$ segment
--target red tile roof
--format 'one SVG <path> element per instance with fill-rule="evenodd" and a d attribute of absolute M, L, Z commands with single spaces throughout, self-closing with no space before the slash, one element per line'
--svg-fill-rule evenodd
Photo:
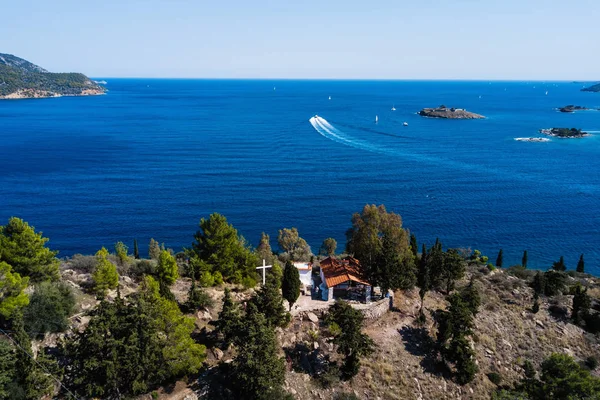
<path fill-rule="evenodd" d="M 325 279 L 327 287 L 333 287 L 348 281 L 352 281 L 366 285 L 370 285 L 363 276 L 360 269 L 360 262 L 354 258 L 350 257 L 347 257 L 341 260 L 329 257 L 320 262 L 321 270 Z"/>

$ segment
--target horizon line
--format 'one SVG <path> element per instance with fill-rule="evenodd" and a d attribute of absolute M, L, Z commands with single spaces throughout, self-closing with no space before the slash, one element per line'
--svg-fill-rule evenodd
<path fill-rule="evenodd" d="M 600 82 L 600 80 L 564 79 L 501 79 L 497 78 L 491 79 L 476 78 L 478 79 L 460 78 L 307 78 L 299 77 L 275 78 L 264 77 L 259 78 L 253 77 L 188 77 L 153 76 L 151 77 L 141 76 L 102 76 L 90 75 L 89 77 L 93 79 L 153 79 L 157 80 L 161 79 L 182 80 L 204 80 L 227 81 L 357 81 L 370 82 L 374 81 L 387 82 L 404 82 L 408 81 L 435 82 L 447 81 L 460 82 L 555 82 L 578 83 L 591 83 Z"/>

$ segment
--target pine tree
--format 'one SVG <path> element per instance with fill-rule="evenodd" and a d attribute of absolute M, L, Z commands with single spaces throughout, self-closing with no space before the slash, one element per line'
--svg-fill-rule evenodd
<path fill-rule="evenodd" d="M 528 256 L 527 250 L 524 250 L 524 252 L 522 258 L 522 266 L 525 268 L 527 268 Z"/>
<path fill-rule="evenodd" d="M 576 268 L 576 271 L 580 273 L 584 273 L 585 268 L 584 267 L 584 259 L 583 254 L 581 254 Z"/>
<path fill-rule="evenodd" d="M 6 318 L 10 318 L 13 312 L 26 306 L 29 302 L 29 298 L 25 290 L 28 286 L 29 278 L 25 277 L 21 277 L 18 273 L 12 271 L 11 266 L 4 262 L 0 261 L 0 315 Z"/>
<path fill-rule="evenodd" d="M 170 290 L 169 286 L 175 282 L 179 276 L 178 271 L 178 266 L 174 257 L 166 250 L 162 250 L 160 253 L 158 263 L 156 270 L 156 274 L 160 288 L 161 295 L 167 299 L 174 300 L 174 296 Z"/>
<path fill-rule="evenodd" d="M 282 294 L 283 298 L 287 300 L 289 304 L 289 310 L 291 311 L 293 305 L 299 297 L 300 293 L 300 289 L 301 283 L 298 269 L 294 266 L 292 262 L 288 260 L 285 265 L 283 273 L 282 286 Z"/>
<path fill-rule="evenodd" d="M 496 263 L 496 267 L 501 268 L 503 263 L 503 251 L 504 250 L 500 249 L 497 258 Z"/>
<path fill-rule="evenodd" d="M 115 265 L 108 260 L 108 251 L 103 246 L 96 254 L 97 264 L 95 269 L 92 274 L 94 289 L 99 298 L 103 298 L 109 289 L 114 289 L 118 286 L 119 276 Z"/>
<path fill-rule="evenodd" d="M 6 226 L 0 226 L 0 262 L 4 261 L 12 267 L 13 271 L 17 273 L 22 277 L 28 277 L 32 283 L 36 283 L 48 280 L 55 281 L 59 279 L 59 262 L 56 256 L 59 251 L 53 251 L 45 246 L 49 239 L 42 236 L 42 232 L 36 232 L 34 227 L 25 222 L 22 219 L 11 217 Z"/>
<path fill-rule="evenodd" d="M 266 283 L 265 283 L 251 300 L 258 310 L 260 312 L 264 314 L 268 324 L 273 327 L 284 326 L 287 322 L 287 314 L 283 305 L 283 299 L 276 281 L 272 275 L 267 275 Z"/>
<path fill-rule="evenodd" d="M 15 364 L 15 350 L 11 343 L 7 340 L 0 340 L 0 399 L 4 400 L 16 397 L 11 389 L 17 385 L 14 381 L 16 377 Z"/>
<path fill-rule="evenodd" d="M 418 256 L 418 247 L 417 240 L 415 234 L 411 233 L 410 238 L 410 247 L 412 252 L 415 259 L 416 260 Z"/>
<path fill-rule="evenodd" d="M 558 262 L 554 262 L 552 268 L 556 271 L 563 272 L 561 271 L 566 271 L 566 266 L 564 262 L 564 258 L 565 257 L 561 256 Z"/>
<path fill-rule="evenodd" d="M 140 259 L 138 244 L 137 239 L 134 239 L 134 258 L 136 259 Z"/>

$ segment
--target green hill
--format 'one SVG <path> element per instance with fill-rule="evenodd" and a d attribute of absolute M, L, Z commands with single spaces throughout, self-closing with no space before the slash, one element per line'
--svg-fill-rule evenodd
<path fill-rule="evenodd" d="M 0 99 L 11 98 L 30 98 L 86 95 L 101 94 L 106 91 L 103 87 L 91 80 L 86 76 L 80 73 L 52 73 L 30 62 L 13 55 L 0 53 Z"/>

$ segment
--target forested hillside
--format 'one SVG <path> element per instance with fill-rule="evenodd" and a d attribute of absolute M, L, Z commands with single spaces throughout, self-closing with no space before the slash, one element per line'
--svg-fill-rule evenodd
<path fill-rule="evenodd" d="M 72 95 L 95 94 L 103 93 L 105 90 L 100 86 L 81 73 L 51 73 L 38 66 L 20 58 L 7 54 L 0 53 L 0 98 L 14 96 L 18 98 L 27 97 L 46 97 Z"/>

